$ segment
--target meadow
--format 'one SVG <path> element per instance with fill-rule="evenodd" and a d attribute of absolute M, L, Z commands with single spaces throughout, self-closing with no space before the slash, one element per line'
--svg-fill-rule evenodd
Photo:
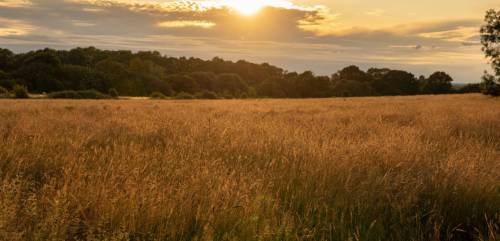
<path fill-rule="evenodd" d="M 384 240 L 500 240 L 500 100 L 473 94 L 463 95 L 315 99 L 307 100 L 213 100 L 209 101 L 137 100 L 0 100 L 0 240 L 319 240 Z"/>

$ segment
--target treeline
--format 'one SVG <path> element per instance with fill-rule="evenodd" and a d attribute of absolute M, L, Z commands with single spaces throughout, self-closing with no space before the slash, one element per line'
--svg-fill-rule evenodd
<path fill-rule="evenodd" d="M 101 50 L 93 47 L 64 50 L 45 49 L 26 53 L 16 54 L 7 49 L 0 49 L 0 86 L 12 90 L 16 85 L 25 86 L 31 93 L 49 93 L 67 90 L 96 90 L 103 93 L 115 92 L 125 96 L 149 96 L 153 94 L 168 96 L 180 95 L 214 96 L 225 98 L 265 97 L 282 98 L 311 98 L 341 96 L 372 96 L 395 95 L 439 94 L 462 92 L 478 92 L 480 87 L 473 85 L 466 86 L 459 90 L 452 88 L 452 78 L 444 72 L 437 72 L 427 77 L 421 76 L 417 78 L 411 73 L 399 70 L 372 68 L 365 72 L 354 66 L 347 67 L 330 76 L 318 76 L 309 71 L 301 73 L 289 72 L 266 63 L 256 64 L 241 60 L 236 62 L 226 61 L 217 57 L 210 60 L 204 60 L 197 58 L 177 58 L 164 56 L 157 52 L 141 52 Z"/>

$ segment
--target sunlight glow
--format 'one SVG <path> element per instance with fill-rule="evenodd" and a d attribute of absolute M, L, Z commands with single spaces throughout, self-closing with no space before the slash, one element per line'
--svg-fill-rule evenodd
<path fill-rule="evenodd" d="M 231 0 L 227 5 L 235 10 L 239 13 L 248 16 L 254 15 L 258 13 L 261 9 L 269 5 L 266 1 L 252 0 Z"/>
<path fill-rule="evenodd" d="M 285 0 L 223 0 L 218 2 L 218 6 L 224 6 L 234 10 L 240 14 L 246 16 L 251 16 L 257 14 L 261 10 L 266 7 L 272 7 L 289 8 L 287 9 L 294 8 L 298 8 L 294 4 L 289 1 Z"/>

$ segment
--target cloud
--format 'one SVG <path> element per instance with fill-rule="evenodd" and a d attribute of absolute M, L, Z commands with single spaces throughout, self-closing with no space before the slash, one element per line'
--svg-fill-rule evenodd
<path fill-rule="evenodd" d="M 180 21 L 167 21 L 158 23 L 158 26 L 166 28 L 179 28 L 194 27 L 207 28 L 211 28 L 215 26 L 215 23 L 212 22 L 202 21 L 182 20 Z"/>
<path fill-rule="evenodd" d="M 378 9 L 373 9 L 365 12 L 364 14 L 366 15 L 378 17 L 385 15 L 386 11 L 384 9 L 380 9 L 376 8 Z"/>
<path fill-rule="evenodd" d="M 22 21 L 17 20 L 13 19 L 9 19 L 0 17 L 0 37 L 13 36 L 21 35 L 25 35 L 32 31 L 34 27 Z"/>
<path fill-rule="evenodd" d="M 27 6 L 31 4 L 32 3 L 28 0 L 0 0 L 0 7 L 18 7 Z"/>

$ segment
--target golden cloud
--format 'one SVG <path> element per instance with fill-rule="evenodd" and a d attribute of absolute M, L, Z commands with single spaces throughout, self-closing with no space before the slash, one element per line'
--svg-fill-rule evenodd
<path fill-rule="evenodd" d="M 185 20 L 180 20 L 182 21 L 166 21 L 158 23 L 159 28 L 160 27 L 167 28 L 176 28 L 195 27 L 204 28 L 206 29 L 214 27 L 216 24 L 212 22 L 206 21 Z"/>
<path fill-rule="evenodd" d="M 0 17 L 0 37 L 9 36 L 14 36 L 25 35 L 32 31 L 34 27 L 21 21 L 8 19 Z"/>
<path fill-rule="evenodd" d="M 0 0 L 0 7 L 22 7 L 31 5 L 31 1 L 27 0 Z"/>

